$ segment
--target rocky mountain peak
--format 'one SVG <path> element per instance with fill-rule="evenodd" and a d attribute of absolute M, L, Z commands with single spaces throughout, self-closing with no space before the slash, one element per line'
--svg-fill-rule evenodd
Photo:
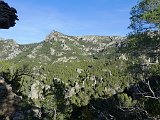
<path fill-rule="evenodd" d="M 11 39 L 8 39 L 0 38 L 0 42 L 8 43 L 12 43 L 17 44 L 15 40 Z"/>
<path fill-rule="evenodd" d="M 65 36 L 67 36 L 62 33 L 54 30 L 55 31 L 53 31 L 46 37 L 44 41 L 46 42 L 57 41 L 58 41 L 59 38 Z"/>
<path fill-rule="evenodd" d="M 0 60 L 5 58 L 7 61 L 7 59 L 11 59 L 15 57 L 22 52 L 19 47 L 19 43 L 18 45 L 13 39 L 6 39 L 8 40 L 3 39 L 5 40 L 0 40 L 0 47 L 1 45 L 0 49 L 1 53 L 0 51 Z"/>

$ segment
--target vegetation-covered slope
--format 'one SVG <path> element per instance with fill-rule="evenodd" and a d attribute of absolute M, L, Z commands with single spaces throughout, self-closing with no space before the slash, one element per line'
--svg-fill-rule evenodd
<path fill-rule="evenodd" d="M 22 45 L 17 44 L 12 40 L 1 40 L 1 51 L 0 56 L 1 60 L 7 60 L 12 59 L 12 61 L 20 62 L 21 61 L 34 61 L 46 63 L 51 62 L 49 63 L 64 62 L 76 60 L 87 60 L 91 57 L 97 55 L 97 53 L 103 55 L 104 53 L 103 50 L 108 51 L 105 54 L 110 54 L 111 50 L 110 49 L 117 44 L 125 40 L 126 39 L 125 37 L 107 36 L 84 36 L 78 37 L 64 35 L 61 33 L 55 31 L 51 33 L 50 33 L 43 42 L 34 44 Z"/>
<path fill-rule="evenodd" d="M 136 86 L 140 81 L 145 80 L 154 76 L 159 76 L 159 60 L 156 56 L 159 56 L 158 49 L 155 56 L 148 56 L 147 47 L 148 43 L 152 43 L 150 50 L 149 50 L 152 55 L 151 51 L 159 42 L 156 34 L 155 41 L 152 41 L 154 37 L 144 34 L 145 42 L 143 36 L 139 38 L 133 36 L 128 38 L 128 39 L 120 37 L 110 37 L 90 36 L 80 37 L 67 36 L 57 32 L 54 32 L 49 35 L 44 42 L 26 45 L 18 45 L 12 41 L 2 41 L 1 44 L 8 44 L 3 46 L 1 51 L 5 50 L 6 58 L 2 56 L 1 64 L 1 75 L 6 81 L 12 85 L 13 92 L 22 97 L 21 104 L 18 106 L 21 108 L 22 116 L 28 117 L 32 119 L 34 117 L 38 119 L 111 119 L 115 118 L 120 119 L 133 119 L 138 117 L 138 114 L 141 114 L 141 119 L 151 117 L 148 113 L 144 114 L 145 107 L 138 112 L 135 106 L 141 107 L 139 106 L 144 102 L 148 102 L 142 99 L 144 95 L 140 95 L 137 100 L 137 94 L 143 94 L 140 92 L 134 91 L 134 89 L 140 89 L 132 86 Z M 8 59 L 7 53 L 11 54 L 11 49 L 3 48 L 10 44 L 14 43 L 16 47 L 20 52 L 12 58 Z M 151 91 L 150 92 L 146 86 L 145 96 L 149 96 Z M 94 116 L 99 110 L 102 115 Z M 105 108 L 100 104 L 105 104 L 109 109 Z M 159 82 L 159 77 L 156 77 L 155 81 Z M 156 96 L 150 96 L 152 97 L 158 97 L 159 95 L 155 92 Z M 128 113 L 132 108 L 136 109 L 129 113 Z M 160 87 L 156 87 L 155 90 L 158 91 Z M 150 60 L 156 58 L 155 62 Z M 27 111 L 34 111 L 24 114 Z M 153 113 L 157 115 L 157 110 Z M 147 66 L 147 70 L 143 69 Z M 156 85 L 160 83 L 152 83 Z M 54 37 L 58 35 L 58 37 Z"/>
<path fill-rule="evenodd" d="M 128 37 L 104 36 L 68 36 L 55 31 L 48 35 L 43 42 L 39 43 L 24 45 L 18 45 L 12 40 L 7 41 L 3 40 L 0 41 L 0 60 L 0 77 L 0 92 L 1 90 L 0 99 L 0 119 L 10 119 L 31 120 L 35 119 L 50 120 L 62 120 L 66 119 L 71 120 L 139 120 L 156 120 L 160 119 L 160 55 L 160 44 L 159 23 L 157 23 L 159 11 L 159 0 L 141 0 L 131 11 L 131 23 L 130 27 L 134 30 Z M 153 19 L 147 18 L 152 15 Z M 18 105 L 16 100 L 20 100 Z M 154 26 L 150 28 L 153 24 Z M 147 29 L 143 27 L 148 27 Z"/>

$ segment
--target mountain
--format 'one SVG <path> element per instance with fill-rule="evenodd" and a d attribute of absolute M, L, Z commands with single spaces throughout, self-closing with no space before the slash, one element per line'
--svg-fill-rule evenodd
<path fill-rule="evenodd" d="M 46 63 L 49 62 L 53 63 L 60 62 L 64 62 L 76 60 L 87 60 L 91 57 L 95 55 L 99 54 L 103 55 L 106 50 L 105 54 L 110 54 L 111 50 L 111 48 L 116 46 L 118 44 L 126 40 L 126 37 L 112 36 L 68 36 L 56 31 L 53 31 L 47 36 L 45 40 L 39 43 L 36 43 L 24 45 L 17 44 L 15 41 L 11 40 L 1 40 L 0 43 L 1 47 L 0 48 L 1 52 L 0 53 L 0 58 L 1 60 L 5 60 L 16 59 L 16 61 L 21 61 L 25 60 L 42 62 Z"/>

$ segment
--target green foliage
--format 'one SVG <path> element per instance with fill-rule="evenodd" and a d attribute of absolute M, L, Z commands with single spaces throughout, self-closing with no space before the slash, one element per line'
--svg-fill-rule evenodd
<path fill-rule="evenodd" d="M 125 46 L 119 49 L 121 53 L 125 53 L 129 54 L 132 58 L 133 60 L 134 56 L 136 58 L 139 56 L 144 55 L 152 57 L 150 56 L 156 56 L 153 51 L 158 49 L 159 43 L 160 45 L 160 40 L 159 38 L 160 36 L 158 32 L 156 31 L 152 32 L 145 32 L 140 34 L 136 34 L 129 36 L 127 41 L 123 44 L 125 44 Z M 156 54 L 159 55 L 159 53 Z"/>
<path fill-rule="evenodd" d="M 160 65 L 158 64 L 149 65 L 145 75 L 141 65 L 141 56 L 146 56 L 146 58 L 155 57 L 159 57 L 159 53 L 154 52 L 159 49 L 160 39 L 158 31 L 153 31 L 151 32 L 145 31 L 144 27 L 154 27 L 154 30 L 158 29 L 159 23 L 157 23 L 159 11 L 159 3 L 155 4 L 159 0 L 143 0 L 131 9 L 131 23 L 130 27 L 138 33 L 128 36 L 128 40 L 123 42 L 120 48 L 110 46 L 98 52 L 93 49 L 99 47 L 99 44 L 96 44 L 91 41 L 78 40 L 76 36 L 75 38 L 67 36 L 59 36 L 58 40 L 27 45 L 20 45 L 19 47 L 23 52 L 13 59 L 5 61 L 0 61 L 0 75 L 4 77 L 12 86 L 14 92 L 23 97 L 22 103 L 19 105 L 24 109 L 28 109 L 32 106 L 38 106 L 42 113 L 41 119 L 56 119 L 60 120 L 67 119 L 71 119 L 74 112 L 77 114 L 76 110 L 80 108 L 80 112 L 82 115 L 77 115 L 77 119 L 113 119 L 122 119 L 126 120 L 131 119 L 139 119 L 139 114 L 141 119 L 145 119 L 148 116 L 142 112 L 146 110 L 152 117 L 158 115 L 159 107 L 159 99 L 155 100 L 143 98 L 137 99 L 131 94 L 137 94 L 133 91 L 129 94 L 125 91 L 131 84 L 136 86 L 139 81 L 146 79 L 146 74 L 148 75 L 147 77 L 160 75 Z M 33 99 L 30 97 L 31 93 L 31 86 L 37 82 L 39 83 L 37 87 L 40 94 L 37 99 Z M 159 85 L 158 78 L 156 77 L 151 79 L 156 81 L 151 83 L 151 88 L 155 91 L 159 91 Z M 75 55 L 77 59 L 64 62 L 57 61 L 58 58 L 68 57 L 74 57 Z M 109 37 L 102 37 L 96 36 L 95 38 L 103 43 L 110 43 Z M 83 49 L 86 48 L 93 48 L 89 50 L 90 55 L 85 55 Z M 117 58 L 123 54 L 127 56 L 128 60 L 122 60 Z M 64 50 L 63 46 L 65 44 L 72 50 Z M 136 109 L 137 106 L 143 106 L 143 109 Z M 51 56 L 51 48 L 55 50 Z M 143 90 L 146 89 L 146 85 L 142 86 Z M 75 41 L 78 43 L 74 46 Z M 60 56 L 57 55 L 61 52 Z M 0 49 L 4 49 L 1 46 Z M 34 116 L 34 113 L 30 119 Z"/>
<path fill-rule="evenodd" d="M 158 0 L 141 0 L 138 4 L 133 7 L 130 13 L 131 14 L 130 21 L 131 19 L 131 23 L 129 27 L 135 31 L 133 32 L 143 32 L 147 30 L 159 29 L 159 24 L 160 26 L 159 22 L 160 18 L 159 16 L 160 10 L 160 1 Z"/>
<path fill-rule="evenodd" d="M 132 100 L 132 98 L 125 93 L 121 93 L 123 94 L 119 94 L 117 95 L 119 102 L 119 107 L 122 108 L 128 108 L 132 107 L 136 104 L 136 100 Z"/>
<path fill-rule="evenodd" d="M 145 0 L 145 4 L 144 2 L 145 5 L 143 7 L 145 10 L 144 15 L 143 13 L 142 18 L 150 23 L 154 23 L 155 24 L 159 27 L 159 23 L 160 17 L 159 18 L 160 10 L 160 1 L 158 0 Z"/>
<path fill-rule="evenodd" d="M 160 115 L 160 111 L 159 113 L 160 109 L 160 99 L 147 99 L 144 104 L 145 108 L 147 111 L 151 116 L 155 116 Z"/>
<path fill-rule="evenodd" d="M 156 65 L 152 65 L 150 69 L 151 74 L 154 75 L 160 75 L 160 65 L 158 64 L 154 64 Z"/>

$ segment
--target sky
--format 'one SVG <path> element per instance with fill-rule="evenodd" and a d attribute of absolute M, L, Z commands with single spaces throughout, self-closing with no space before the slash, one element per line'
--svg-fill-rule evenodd
<path fill-rule="evenodd" d="M 83 35 L 101 35 L 110 36 L 108 35 L 124 36 L 130 31 L 127 27 L 131 24 L 129 19 L 130 15 L 129 13 L 132 7 L 136 4 L 138 0 L 3 0 L 6 2 L 12 7 L 16 8 L 19 20 L 15 26 L 7 30 L 0 29 L 0 37 L 7 39 L 14 39 L 17 43 L 22 44 L 35 43 L 43 41 L 48 34 L 54 30 L 55 30 L 67 35 L 74 35 L 78 36 Z"/>

